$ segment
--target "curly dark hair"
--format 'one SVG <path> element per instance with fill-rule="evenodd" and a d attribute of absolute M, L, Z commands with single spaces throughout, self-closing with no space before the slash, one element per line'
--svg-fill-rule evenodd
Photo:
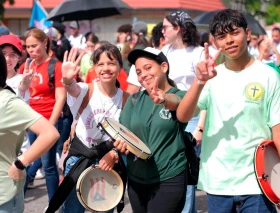
<path fill-rule="evenodd" d="M 245 17 L 244 16 L 240 11 L 229 9 L 225 9 L 216 14 L 212 19 L 209 26 L 210 32 L 214 37 L 217 35 L 235 31 L 234 30 L 234 26 L 237 27 L 243 28 L 244 30 L 244 32 L 247 28 L 248 24 Z"/>
<path fill-rule="evenodd" d="M 190 46 L 197 46 L 199 45 L 200 37 L 198 31 L 196 27 L 193 23 L 189 22 L 187 22 L 183 24 L 178 23 L 173 16 L 168 16 L 164 17 L 171 23 L 173 27 L 175 27 L 179 26 L 181 29 L 181 34 L 183 43 L 184 43 Z"/>

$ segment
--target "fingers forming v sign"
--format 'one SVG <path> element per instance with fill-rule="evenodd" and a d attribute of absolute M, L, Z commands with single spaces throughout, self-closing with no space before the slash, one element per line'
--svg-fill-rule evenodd
<path fill-rule="evenodd" d="M 212 59 L 209 55 L 209 47 L 208 43 L 205 43 L 204 45 L 205 51 L 204 49 L 205 55 L 205 60 L 198 63 L 196 67 L 196 78 L 202 81 L 206 81 L 216 76 L 216 71 L 214 67 L 215 66 L 215 62 L 220 55 L 222 51 L 221 47 Z"/>
<path fill-rule="evenodd" d="M 71 80 L 79 73 L 80 69 L 80 67 L 78 66 L 83 56 L 83 53 L 81 53 L 77 59 L 76 59 L 78 52 L 79 51 L 75 48 L 72 48 L 69 54 L 68 55 L 68 51 L 65 52 L 62 67 L 62 77 L 67 79 Z"/>
<path fill-rule="evenodd" d="M 165 94 L 163 90 L 162 92 L 162 90 L 158 88 L 158 78 L 156 77 L 155 76 L 154 81 L 151 85 L 148 85 L 144 80 L 143 82 L 144 86 L 149 94 L 151 98 L 154 103 L 159 104 L 164 100 L 164 96 Z"/>
<path fill-rule="evenodd" d="M 35 73 L 32 68 L 35 62 L 34 58 L 31 62 L 32 63 L 29 63 L 30 59 L 28 58 L 25 63 L 24 71 L 23 72 L 22 81 L 27 85 L 29 85 L 31 82 Z"/>

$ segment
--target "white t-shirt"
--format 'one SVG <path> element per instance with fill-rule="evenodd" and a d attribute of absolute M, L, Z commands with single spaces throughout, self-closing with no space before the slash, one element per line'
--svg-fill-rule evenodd
<path fill-rule="evenodd" d="M 123 91 L 118 88 L 116 95 L 111 98 L 106 96 L 101 93 L 98 87 L 98 83 L 93 81 L 94 85 L 94 90 L 91 98 L 87 106 L 82 113 L 78 119 L 76 129 L 76 135 L 87 147 L 91 147 L 92 145 L 109 139 L 109 136 L 102 132 L 97 126 L 99 122 L 102 122 L 105 117 L 113 118 L 117 121 L 119 121 L 120 111 L 121 113 L 122 103 Z M 84 83 L 78 83 L 81 88 L 81 92 L 77 98 L 70 96 L 67 92 L 67 102 L 70 108 L 72 114 L 74 118 L 77 116 L 80 107 L 84 97 L 86 95 L 88 88 L 88 84 Z"/>
<path fill-rule="evenodd" d="M 81 34 L 80 34 L 76 37 L 75 38 L 72 34 L 69 38 L 70 39 L 68 39 L 72 47 L 72 48 L 76 48 L 83 49 L 86 47 L 86 41 L 85 37 Z"/>
<path fill-rule="evenodd" d="M 270 67 L 256 60 L 250 67 L 238 72 L 229 70 L 222 64 L 216 67 L 217 73 L 216 77 L 208 81 L 199 99 L 198 106 L 201 110 L 207 110 L 207 114 L 204 127 L 198 188 L 215 195 L 228 195 L 230 196 L 239 195 L 262 194 L 254 172 L 254 156 L 255 150 L 259 143 L 265 140 L 272 138 L 271 128 L 280 123 L 280 77 L 278 73 Z"/>
<path fill-rule="evenodd" d="M 21 95 L 19 91 L 18 87 L 22 79 L 22 74 L 16 74 L 15 76 L 11 78 L 6 80 L 7 85 L 11 87 L 16 93 L 19 97 L 28 104 L 29 104 L 30 93 L 29 90 L 26 90 L 24 98 Z M 24 136 L 24 140 L 22 145 L 21 150 L 22 153 L 26 151 L 30 146 L 30 143 L 27 132 Z"/>
<path fill-rule="evenodd" d="M 178 89 L 183 90 L 188 90 L 193 82 L 196 75 L 195 72 L 195 67 L 197 63 L 204 59 L 204 48 L 199 46 L 196 47 L 192 46 L 182 49 L 176 50 L 171 47 L 171 45 L 165 45 L 161 51 L 165 54 L 168 60 L 170 68 L 169 71 L 169 75 L 170 79 L 174 80 L 177 85 Z M 136 73 L 135 66 L 131 66 L 128 78 L 127 77 L 127 82 L 139 87 L 142 85 L 138 81 L 137 75 Z"/>
<path fill-rule="evenodd" d="M 172 45 L 165 45 L 161 51 L 165 54 L 168 60 L 170 68 L 169 72 L 169 76 L 177 85 L 178 89 L 183 90 L 188 90 L 192 84 L 196 76 L 196 73 L 195 68 L 197 63 L 204 59 L 204 48 L 200 46 L 194 47 L 196 46 L 190 46 L 186 48 L 182 49 L 173 49 Z"/>
<path fill-rule="evenodd" d="M 7 85 L 11 87 L 16 93 L 19 97 L 20 97 L 27 103 L 29 103 L 30 94 L 29 90 L 26 90 L 25 95 L 25 97 L 23 98 L 20 93 L 18 89 L 18 87 L 20 83 L 22 80 L 22 74 L 16 74 L 15 76 L 11 78 L 6 80 Z"/>

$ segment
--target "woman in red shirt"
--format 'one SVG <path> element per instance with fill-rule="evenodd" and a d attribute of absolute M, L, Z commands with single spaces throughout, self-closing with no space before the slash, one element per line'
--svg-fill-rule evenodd
<path fill-rule="evenodd" d="M 48 66 L 51 59 L 48 54 L 50 49 L 50 41 L 47 35 L 41 30 L 34 28 L 29 31 L 26 36 L 26 48 L 33 62 L 31 67 L 31 71 L 34 72 L 34 76 L 30 85 L 30 105 L 34 110 L 42 115 L 58 128 L 58 123 L 66 98 L 66 93 L 61 81 L 61 62 L 57 61 L 54 67 L 54 78 L 53 82 L 49 82 Z M 56 163 L 56 143 L 48 152 L 41 157 L 41 161 L 39 160 L 35 161 L 28 171 L 27 178 L 27 183 L 33 180 L 40 165 L 41 162 L 45 173 L 48 196 L 50 200 L 58 187 L 59 179 Z M 37 137 L 37 135 L 30 131 L 28 134 L 30 139 L 31 144 Z"/>

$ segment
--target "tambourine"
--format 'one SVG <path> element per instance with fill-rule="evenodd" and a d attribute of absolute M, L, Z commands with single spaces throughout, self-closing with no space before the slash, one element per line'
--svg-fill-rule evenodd
<path fill-rule="evenodd" d="M 114 208 L 119 203 L 121 199 L 123 194 L 123 190 L 124 186 L 120 176 L 119 176 L 117 172 L 113 170 L 109 171 L 105 171 L 100 169 L 96 165 L 92 165 L 92 166 L 86 169 L 80 176 L 77 182 L 76 188 L 77 196 L 81 204 L 88 210 L 92 212 L 106 212 Z"/>
<path fill-rule="evenodd" d="M 127 150 L 128 150 L 135 155 L 135 156 L 145 160 L 149 158 L 152 154 L 149 148 L 134 134 L 124 126 L 113 119 L 111 118 L 104 118 L 104 119 L 99 125 L 106 133 L 109 136 L 113 139 L 119 139 L 125 141 L 127 146 Z"/>
<path fill-rule="evenodd" d="M 274 142 L 271 140 L 265 140 L 256 147 L 255 154 L 254 162 L 255 166 L 255 173 L 260 187 L 265 196 L 273 203 L 276 205 L 280 205 L 280 158 L 276 149 Z"/>

